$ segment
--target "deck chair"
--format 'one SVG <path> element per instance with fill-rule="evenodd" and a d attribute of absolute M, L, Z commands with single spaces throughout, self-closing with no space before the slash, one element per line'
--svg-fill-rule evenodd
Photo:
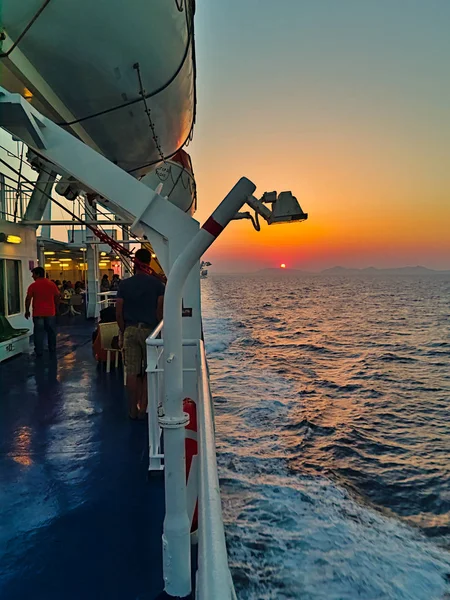
<path fill-rule="evenodd" d="M 81 315 L 81 310 L 80 312 L 76 310 L 75 311 L 75 307 L 80 308 L 80 310 L 83 305 L 83 297 L 79 294 L 75 294 L 70 297 L 69 302 L 69 310 L 70 314 L 74 316 L 77 315 Z"/>
<path fill-rule="evenodd" d="M 100 323 L 98 326 L 99 334 L 100 338 L 101 348 L 106 351 L 107 355 L 106 366 L 106 372 L 109 373 L 110 371 L 111 359 L 111 353 L 115 353 L 115 367 L 118 368 L 119 362 L 119 357 L 121 350 L 117 348 L 112 348 L 112 342 L 114 337 L 119 335 L 119 328 L 117 323 Z"/>

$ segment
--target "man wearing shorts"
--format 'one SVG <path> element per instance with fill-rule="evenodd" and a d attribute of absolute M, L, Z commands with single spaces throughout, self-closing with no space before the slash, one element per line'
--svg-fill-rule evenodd
<path fill-rule="evenodd" d="M 145 418 L 147 408 L 146 355 L 146 339 L 156 327 L 162 318 L 164 293 L 165 289 L 164 284 L 158 279 L 139 267 L 140 264 L 150 265 L 151 255 L 147 249 L 141 248 L 135 254 L 136 262 L 134 276 L 124 280 L 120 283 L 117 294 L 116 307 L 116 318 L 123 338 L 124 358 L 126 367 L 129 409 L 129 415 L 131 419 Z"/>

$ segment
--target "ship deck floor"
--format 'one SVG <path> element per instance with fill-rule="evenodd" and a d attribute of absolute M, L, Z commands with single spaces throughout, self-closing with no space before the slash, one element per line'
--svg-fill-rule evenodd
<path fill-rule="evenodd" d="M 32 354 L 18 356 L 0 364 L 0 595 L 3 600 L 73 600 L 153 600 L 163 588 L 161 540 L 164 504 L 164 487 L 162 477 L 147 479 L 147 423 L 128 420 L 121 370 L 107 374 L 97 366 L 91 351 L 91 336 L 93 325 L 77 317 L 75 323 L 59 326 L 57 358 L 34 359 Z"/>

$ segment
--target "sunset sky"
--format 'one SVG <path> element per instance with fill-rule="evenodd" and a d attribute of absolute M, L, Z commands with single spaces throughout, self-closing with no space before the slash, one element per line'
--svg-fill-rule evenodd
<path fill-rule="evenodd" d="M 225 2 L 197 2 L 196 37 L 198 75 L 198 117 L 193 144 L 188 149 L 194 159 L 199 197 L 199 210 L 196 216 L 202 223 L 242 174 L 250 178 L 258 187 L 257 192 L 291 189 L 310 216 L 306 224 L 266 226 L 257 234 L 248 221 L 233 222 L 206 256 L 218 271 L 247 271 L 286 263 L 288 268 L 318 269 L 338 265 L 363 267 L 417 265 L 450 270 L 450 0 L 278 0 L 229 0 Z"/>

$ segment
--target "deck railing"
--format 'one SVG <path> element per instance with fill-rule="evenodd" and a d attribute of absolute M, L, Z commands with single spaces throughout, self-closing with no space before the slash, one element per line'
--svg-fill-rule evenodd
<path fill-rule="evenodd" d="M 196 368 L 183 367 L 184 377 L 195 376 L 197 393 L 194 399 L 197 409 L 198 445 L 198 459 L 192 462 L 191 468 L 197 471 L 192 480 L 190 474 L 187 489 L 187 511 L 191 521 L 198 500 L 198 569 L 196 579 L 196 600 L 237 600 L 229 568 L 225 539 L 216 457 L 213 402 L 211 396 L 205 350 L 203 340 L 184 340 L 183 343 L 184 352 L 195 358 Z M 160 336 L 163 331 L 162 321 L 147 340 L 147 359 L 149 434 L 149 472 L 162 471 L 164 467 L 164 458 L 161 441 L 161 428 L 157 418 L 162 414 L 164 398 L 164 366 L 163 359 L 164 341 Z"/>
<path fill-rule="evenodd" d="M 117 291 L 109 291 L 107 292 L 101 292 L 97 293 L 97 297 L 98 313 L 105 308 L 112 305 L 115 305 Z"/>
<path fill-rule="evenodd" d="M 163 470 L 163 456 L 161 448 L 161 429 L 158 421 L 159 411 L 163 401 L 163 368 L 161 368 L 162 357 L 163 353 L 162 340 L 158 339 L 162 331 L 163 325 L 162 320 L 146 342 L 147 346 L 147 366 L 148 404 L 149 449 L 149 472 L 159 471 Z"/>
<path fill-rule="evenodd" d="M 229 568 L 225 539 L 216 456 L 213 403 L 210 391 L 209 377 L 203 340 L 199 342 L 199 369 L 198 378 L 199 395 L 197 405 L 197 412 L 199 435 L 199 550 L 196 595 L 197 600 L 213 599 L 217 600 L 235 600 L 236 596 Z"/>
<path fill-rule="evenodd" d="M 25 213 L 31 194 L 30 192 L 22 190 L 7 185 L 0 181 L 0 219 L 13 222 L 17 222 L 21 221 Z"/>
<path fill-rule="evenodd" d="M 158 419 L 162 411 L 164 395 L 164 371 L 163 358 L 164 342 L 160 336 L 163 330 L 163 320 L 146 340 L 147 352 L 147 366 L 146 371 L 147 375 L 148 397 L 149 442 L 149 471 L 156 471 L 163 470 L 163 460 L 164 456 L 161 449 L 161 437 L 162 431 L 159 425 Z M 196 347 L 198 342 L 195 340 L 183 340 L 183 347 Z M 197 372 L 197 369 L 184 368 L 183 373 Z"/>

